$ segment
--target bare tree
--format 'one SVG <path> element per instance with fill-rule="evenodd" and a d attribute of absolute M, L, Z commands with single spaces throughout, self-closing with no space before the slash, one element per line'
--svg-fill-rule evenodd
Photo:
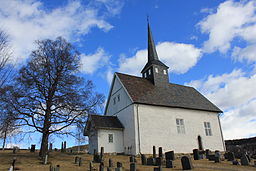
<path fill-rule="evenodd" d="M 12 71 L 12 65 L 8 63 L 10 60 L 11 55 L 11 51 L 8 37 L 6 33 L 2 30 L 0 30 L 0 89 L 7 81 L 9 77 L 10 79 L 10 75 Z"/>
<path fill-rule="evenodd" d="M 38 46 L 37 50 L 33 51 L 30 56 L 30 60 L 27 65 L 23 67 L 20 71 L 14 87 L 5 92 L 12 107 L 20 116 L 15 118 L 20 120 L 20 126 L 24 125 L 29 126 L 42 134 L 42 141 L 39 155 L 42 157 L 47 153 L 49 135 L 54 134 L 66 134 L 73 133 L 69 126 L 74 125 L 83 118 L 86 118 L 88 112 L 95 112 L 98 106 L 102 104 L 104 100 L 103 95 L 99 94 L 94 91 L 94 87 L 92 81 L 85 81 L 83 77 L 78 77 L 79 61 L 79 54 L 70 43 L 59 37 L 55 40 L 44 40 L 36 42 Z"/>

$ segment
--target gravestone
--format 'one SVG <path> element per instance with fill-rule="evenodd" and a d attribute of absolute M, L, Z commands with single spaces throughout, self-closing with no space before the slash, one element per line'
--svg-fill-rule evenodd
<path fill-rule="evenodd" d="M 122 171 L 122 167 L 118 168 L 115 168 L 115 171 Z"/>
<path fill-rule="evenodd" d="M 133 163 L 135 162 L 135 156 L 130 156 L 130 162 Z"/>
<path fill-rule="evenodd" d="M 189 157 L 185 156 L 184 155 L 181 159 L 182 166 L 183 170 L 192 170 L 193 167 L 192 166 L 191 159 Z"/>
<path fill-rule="evenodd" d="M 113 163 L 112 159 L 109 159 L 109 167 L 113 167 Z"/>
<path fill-rule="evenodd" d="M 154 164 L 155 166 L 155 158 L 151 157 L 147 158 L 147 165 L 153 166 Z"/>
<path fill-rule="evenodd" d="M 234 165 L 240 165 L 240 164 L 237 160 L 233 160 L 232 163 Z"/>
<path fill-rule="evenodd" d="M 168 151 L 170 152 L 165 152 L 165 159 L 168 160 L 175 160 L 174 151 Z"/>
<path fill-rule="evenodd" d="M 220 161 L 220 159 L 221 155 L 219 151 L 215 151 L 215 161 L 214 159 L 215 163 L 219 163 Z"/>
<path fill-rule="evenodd" d="M 93 169 L 93 163 L 94 162 L 90 161 L 89 166 L 89 171 L 92 171 Z"/>
<path fill-rule="evenodd" d="M 136 163 L 130 163 L 130 171 L 136 171 Z"/>
<path fill-rule="evenodd" d="M 208 156 L 208 160 L 211 161 L 215 161 L 215 154 L 209 154 Z"/>
<path fill-rule="evenodd" d="M 163 154 L 162 147 L 159 147 L 159 157 L 162 158 L 163 156 Z"/>
<path fill-rule="evenodd" d="M 208 159 L 209 153 L 210 155 L 210 150 L 208 149 L 205 150 L 206 159 Z"/>
<path fill-rule="evenodd" d="M 161 157 L 157 157 L 155 160 L 155 165 L 157 166 L 161 166 L 162 164 L 162 158 Z"/>
<path fill-rule="evenodd" d="M 83 158 L 79 157 L 78 164 L 80 167 L 82 164 L 82 159 Z"/>
<path fill-rule="evenodd" d="M 147 165 L 147 159 L 145 155 L 143 154 L 141 154 L 141 159 L 142 165 Z"/>
<path fill-rule="evenodd" d="M 157 147 L 153 146 L 153 158 L 156 158 L 156 148 Z"/>
<path fill-rule="evenodd" d="M 31 147 L 30 152 L 35 152 L 36 145 L 34 144 L 32 144 Z"/>
<path fill-rule="evenodd" d="M 44 160 L 44 164 L 46 165 L 48 161 L 48 155 L 45 155 Z"/>
<path fill-rule="evenodd" d="M 100 162 L 104 161 L 103 160 L 104 152 L 104 147 L 101 147 L 100 156 Z"/>
<path fill-rule="evenodd" d="M 64 140 L 63 152 L 66 152 L 67 146 L 67 142 L 65 141 Z"/>
<path fill-rule="evenodd" d="M 240 160 L 241 164 L 241 165 L 246 166 L 247 166 L 249 165 L 249 161 L 246 155 L 244 154 L 242 154 L 242 156 Z"/>
<path fill-rule="evenodd" d="M 232 161 L 235 160 L 235 156 L 233 152 L 228 152 L 227 155 L 227 159 L 228 161 Z"/>
<path fill-rule="evenodd" d="M 50 143 L 49 148 L 49 152 L 51 152 L 53 148 L 51 147 L 53 147 L 52 143 Z"/>
<path fill-rule="evenodd" d="M 75 160 L 75 164 L 79 163 L 78 162 L 78 157 L 76 155 Z"/>
<path fill-rule="evenodd" d="M 122 167 L 122 163 L 121 162 L 117 162 L 117 168 L 121 168 Z"/>
<path fill-rule="evenodd" d="M 107 167 L 107 171 L 111 171 L 113 170 L 109 167 Z"/>
<path fill-rule="evenodd" d="M 158 166 L 160 167 L 154 168 L 154 171 L 162 171 L 162 166 Z"/>
<path fill-rule="evenodd" d="M 101 163 L 101 158 L 99 154 L 97 152 L 93 157 L 93 161 L 96 163 Z"/>
<path fill-rule="evenodd" d="M 61 146 L 61 152 L 64 152 L 64 145 L 62 141 Z"/>
<path fill-rule="evenodd" d="M 193 149 L 193 156 L 194 160 L 199 160 L 199 150 L 197 149 Z"/>
<path fill-rule="evenodd" d="M 173 168 L 173 161 L 171 160 L 166 160 L 166 168 Z"/>
<path fill-rule="evenodd" d="M 104 171 L 104 163 L 102 161 L 99 166 L 99 171 Z"/>
<path fill-rule="evenodd" d="M 14 171 L 15 169 L 16 157 L 14 157 L 13 160 L 12 164 L 13 168 Z"/>

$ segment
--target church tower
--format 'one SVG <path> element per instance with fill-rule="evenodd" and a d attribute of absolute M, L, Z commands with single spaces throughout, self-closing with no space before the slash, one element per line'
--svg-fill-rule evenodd
<path fill-rule="evenodd" d="M 149 23 L 148 24 L 148 61 L 144 67 L 141 72 L 142 73 L 142 77 L 147 79 L 151 81 L 155 86 L 160 87 L 164 87 L 169 84 L 168 72 L 168 68 L 170 67 L 167 66 L 159 60 L 156 50 L 152 35 Z"/>

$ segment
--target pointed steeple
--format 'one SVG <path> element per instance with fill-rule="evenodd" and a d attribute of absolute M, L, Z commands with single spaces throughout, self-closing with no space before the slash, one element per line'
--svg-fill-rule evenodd
<path fill-rule="evenodd" d="M 159 60 L 156 50 L 152 34 L 150 27 L 149 20 L 148 23 L 148 62 L 154 61 L 155 60 Z"/>
<path fill-rule="evenodd" d="M 144 67 L 141 72 L 142 73 L 142 77 L 147 79 L 152 82 L 155 86 L 160 87 L 164 87 L 169 84 L 168 75 L 168 69 L 169 67 L 167 66 L 159 60 L 154 42 L 150 26 L 149 21 L 147 21 L 148 31 L 148 61 Z"/>

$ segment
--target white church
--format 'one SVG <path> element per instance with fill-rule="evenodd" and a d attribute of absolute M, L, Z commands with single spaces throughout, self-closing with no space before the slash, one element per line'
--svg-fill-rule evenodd
<path fill-rule="evenodd" d="M 106 153 L 143 154 L 152 154 L 152 146 L 162 147 L 163 151 L 168 151 L 173 150 L 177 153 L 191 153 L 193 149 L 206 149 L 224 151 L 225 147 L 221 127 L 219 116 L 222 111 L 196 90 L 192 87 L 169 83 L 168 70 L 169 67 L 160 61 L 158 57 L 149 24 L 148 25 L 148 61 L 141 72 L 142 77 L 133 76 L 122 73 L 115 73 L 112 82 L 106 106 L 104 115 L 89 115 L 84 132 L 84 136 L 88 136 L 89 142 L 89 153 L 93 153 L 94 149 L 99 152 L 102 146 Z"/>

